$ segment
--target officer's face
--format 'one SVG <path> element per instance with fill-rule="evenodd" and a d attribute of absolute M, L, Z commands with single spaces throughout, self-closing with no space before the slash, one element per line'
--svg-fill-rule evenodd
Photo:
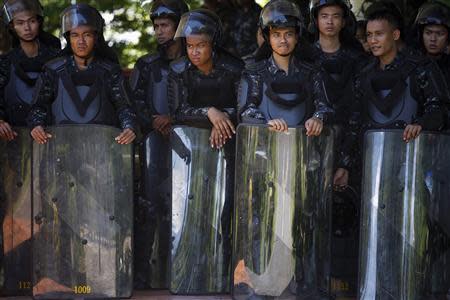
<path fill-rule="evenodd" d="M 272 51 L 281 56 L 286 56 L 291 54 L 295 48 L 298 40 L 295 28 L 270 28 L 269 35 L 269 40 Z"/>
<path fill-rule="evenodd" d="M 366 29 L 363 27 L 358 27 L 356 35 L 357 40 L 360 42 L 366 52 L 370 53 L 370 49 L 368 43 L 367 44 L 366 33 Z"/>
<path fill-rule="evenodd" d="M 174 36 L 176 31 L 176 26 L 175 22 L 171 19 L 167 18 L 156 18 L 154 21 L 154 29 L 158 44 L 163 44 L 173 39 Z"/>
<path fill-rule="evenodd" d="M 367 41 L 371 51 L 373 55 L 378 57 L 386 55 L 392 53 L 392 51 L 396 51 L 396 42 L 400 37 L 400 32 L 398 29 L 394 29 L 392 25 L 386 20 L 372 20 L 368 22 L 366 30 Z"/>
<path fill-rule="evenodd" d="M 424 27 L 423 34 L 423 42 L 427 52 L 430 55 L 440 55 L 445 51 L 448 44 L 448 31 L 445 26 L 441 25 L 428 25 Z"/>
<path fill-rule="evenodd" d="M 188 57 L 192 64 L 198 67 L 204 66 L 209 64 L 212 60 L 212 53 L 213 51 L 211 42 L 209 36 L 204 34 L 199 35 L 193 35 L 186 37 L 186 45 Z"/>
<path fill-rule="evenodd" d="M 343 10 L 340 6 L 336 5 L 332 5 L 330 6 L 326 6 L 320 9 L 317 17 L 318 27 L 320 34 L 325 36 L 332 37 L 338 36 L 340 32 L 345 25 L 344 17 L 343 14 L 344 14 Z"/>
<path fill-rule="evenodd" d="M 14 17 L 12 25 L 16 33 L 20 40 L 27 41 L 32 41 L 38 36 L 39 32 L 39 21 L 36 15 L 27 11 L 17 13 Z"/>
<path fill-rule="evenodd" d="M 95 31 L 92 27 L 83 25 L 70 30 L 70 42 L 73 53 L 77 56 L 81 58 L 89 58 L 93 52 L 95 44 L 96 39 L 96 35 Z"/>

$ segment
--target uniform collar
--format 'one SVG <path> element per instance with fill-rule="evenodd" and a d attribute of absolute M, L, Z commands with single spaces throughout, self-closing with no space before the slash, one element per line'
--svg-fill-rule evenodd
<path fill-rule="evenodd" d="M 286 72 L 280 68 L 278 66 L 275 61 L 273 57 L 273 55 L 271 55 L 268 60 L 268 65 L 267 67 L 270 74 L 273 75 L 281 74 L 285 76 L 293 74 L 298 72 L 298 69 L 295 56 L 291 54 L 289 65 L 289 74 L 286 74 Z"/>

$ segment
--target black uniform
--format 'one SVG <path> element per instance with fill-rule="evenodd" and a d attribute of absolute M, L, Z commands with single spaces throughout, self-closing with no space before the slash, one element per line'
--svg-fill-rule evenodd
<path fill-rule="evenodd" d="M 31 107 L 34 87 L 38 77 L 41 72 L 44 64 L 48 61 L 56 57 L 58 50 L 47 46 L 41 43 L 40 46 L 38 56 L 31 58 L 27 57 L 21 48 L 15 48 L 5 55 L 0 57 L 0 119 L 5 121 L 14 126 L 26 126 L 26 119 Z"/>
<path fill-rule="evenodd" d="M 29 117 L 29 125 L 33 128 L 37 126 L 68 124 L 100 124 L 120 127 L 124 129 L 129 128 L 135 130 L 136 126 L 136 116 L 130 107 L 120 66 L 100 57 L 95 57 L 86 70 L 82 71 L 78 70 L 73 56 L 64 56 L 46 64 L 44 71 L 38 80 L 34 102 Z"/>
<path fill-rule="evenodd" d="M 256 3 L 254 1 L 246 12 L 243 8 L 236 9 L 235 13 L 232 20 L 232 26 L 230 31 L 232 51 L 236 53 L 240 57 L 242 57 L 250 54 L 257 49 L 258 45 L 257 44 L 256 35 L 257 33 L 259 16 L 261 12 L 261 7 Z"/>
<path fill-rule="evenodd" d="M 135 215 L 135 271 L 134 279 L 136 288 L 151 287 L 162 287 L 167 288 L 167 269 L 170 250 L 170 187 L 170 140 L 152 128 L 153 115 L 169 115 L 169 107 L 167 95 L 167 86 L 170 60 L 164 57 L 162 52 L 157 53 L 145 55 L 138 60 L 136 64 L 130 79 L 132 94 L 132 99 L 142 131 L 145 135 L 151 132 L 151 137 L 145 141 L 140 155 L 141 171 L 140 196 L 136 204 Z M 155 236 L 159 236 L 158 245 L 159 251 L 153 251 L 155 240 Z M 152 256 L 154 252 L 158 255 L 159 262 L 152 262 Z M 162 269 L 158 269 L 154 264 L 160 265 Z M 150 155 L 146 154 L 150 149 Z"/>
<path fill-rule="evenodd" d="M 254 64 L 248 67 L 243 74 L 239 97 L 239 116 L 242 122 L 249 123 L 266 123 L 270 120 L 280 118 L 284 119 L 289 126 L 293 126 L 302 125 L 308 119 L 313 116 L 317 117 L 327 123 L 331 121 L 334 113 L 326 101 L 321 77 L 312 65 L 300 61 L 292 56 L 289 68 L 289 74 L 278 68 L 272 57 Z"/>
<path fill-rule="evenodd" d="M 222 51 L 216 51 L 214 59 L 214 66 L 213 70 L 210 74 L 206 75 L 200 71 L 185 57 L 175 61 L 171 64 L 171 70 L 169 74 L 169 101 L 176 109 L 174 110 L 176 123 L 180 123 L 210 127 L 210 123 L 207 114 L 209 108 L 214 107 L 229 114 L 232 120 L 236 118 L 236 103 L 239 81 L 243 65 L 242 61 Z"/>
<path fill-rule="evenodd" d="M 369 129 L 403 129 L 406 125 L 415 123 L 421 125 L 423 130 L 438 130 L 443 127 L 445 115 L 442 104 L 446 101 L 447 94 L 441 73 L 435 63 L 424 57 L 410 56 L 400 51 L 393 62 L 381 70 L 379 66 L 379 60 L 375 58 L 365 67 L 357 77 L 354 84 L 355 94 L 355 99 L 349 123 L 351 129 L 347 137 L 346 150 L 348 161 L 350 162 L 351 153 L 349 140 L 353 140 L 355 144 L 365 131 Z"/>

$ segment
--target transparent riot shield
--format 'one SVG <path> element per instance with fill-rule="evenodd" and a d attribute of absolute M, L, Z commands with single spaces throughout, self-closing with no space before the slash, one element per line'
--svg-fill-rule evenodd
<path fill-rule="evenodd" d="M 172 189 L 171 174 L 171 154 L 170 141 L 169 137 L 165 137 L 155 130 L 145 138 L 141 152 L 141 195 L 136 206 L 135 221 L 135 250 L 134 254 L 135 264 L 135 282 L 146 287 L 167 289 L 169 285 L 169 265 L 170 249 L 171 227 L 171 193 Z"/>
<path fill-rule="evenodd" d="M 31 248 L 31 160 L 31 143 L 30 130 L 26 128 L 13 128 L 19 134 L 14 140 L 7 142 L 3 140 L 0 144 L 0 207 L 1 205 L 0 217 L 2 229 L 2 258 L 0 268 L 1 268 L 0 275 L 1 295 L 31 295 L 32 288 L 31 277 L 32 273 Z"/>
<path fill-rule="evenodd" d="M 194 294 L 223 293 L 229 291 L 229 285 L 231 242 L 230 232 L 231 220 L 231 210 L 233 198 L 233 156 L 234 148 L 232 143 L 228 142 L 225 149 L 219 151 L 211 148 L 209 141 L 210 130 L 182 126 L 174 128 L 171 138 L 172 154 L 172 227 L 171 281 L 170 286 L 171 292 L 179 294 Z"/>
<path fill-rule="evenodd" d="M 33 144 L 32 176 L 33 180 L 33 297 L 39 299 L 109 298 L 130 297 L 132 292 L 132 242 L 133 218 L 132 145 L 118 145 L 114 139 L 121 131 L 113 127 L 93 125 L 70 125 L 47 128 L 52 137 L 46 145 Z"/>
<path fill-rule="evenodd" d="M 318 137 L 307 137 L 303 127 L 290 128 L 288 133 L 276 133 L 263 126 L 243 124 L 238 127 L 237 134 L 235 199 L 233 243 L 233 299 L 320 299 L 329 295 L 330 281 L 330 244 L 332 175 L 334 144 L 333 132 L 327 129 Z"/>
<path fill-rule="evenodd" d="M 418 138 L 408 143 L 403 142 L 403 130 L 387 130 L 383 131 L 368 131 L 365 136 L 362 193 L 361 228 L 359 279 L 359 300 L 390 299 L 406 300 L 443 299 L 450 289 L 450 233 L 448 225 L 448 212 L 450 197 L 450 159 L 448 153 L 450 146 L 450 135 L 426 133 L 422 132 Z"/>

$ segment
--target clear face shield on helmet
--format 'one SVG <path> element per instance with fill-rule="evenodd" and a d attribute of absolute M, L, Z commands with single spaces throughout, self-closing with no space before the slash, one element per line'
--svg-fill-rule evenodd
<path fill-rule="evenodd" d="M 283 27 L 296 27 L 300 25 L 302 17 L 299 9 L 296 4 L 289 1 L 281 0 L 279 1 L 269 2 L 263 9 L 261 13 L 260 20 L 261 27 L 265 30 L 268 26 Z M 292 21 L 295 20 L 295 22 Z"/>
<path fill-rule="evenodd" d="M 201 12 L 197 11 L 192 11 L 182 15 L 177 30 L 175 34 L 174 39 L 181 38 L 186 38 L 192 36 L 204 36 L 210 40 L 211 42 L 216 43 L 220 41 L 220 31 L 221 25 L 219 20 L 215 20 L 211 17 Z"/>
<path fill-rule="evenodd" d="M 443 25 L 450 29 L 450 8 L 438 2 L 432 2 L 424 4 L 420 7 L 415 21 L 415 25 L 423 26 L 428 25 Z"/>
<path fill-rule="evenodd" d="M 43 13 L 42 8 L 38 0 L 6 0 L 2 8 L 3 21 L 7 24 L 13 21 L 17 14 L 24 12 L 29 12 L 38 16 L 43 17 Z"/>
<path fill-rule="evenodd" d="M 103 34 L 103 29 L 104 21 L 99 12 L 95 9 L 87 5 L 80 5 L 76 4 L 65 9 L 61 15 L 61 23 L 62 33 L 65 34 L 75 28 L 82 26 L 89 26 L 99 33 Z"/>

